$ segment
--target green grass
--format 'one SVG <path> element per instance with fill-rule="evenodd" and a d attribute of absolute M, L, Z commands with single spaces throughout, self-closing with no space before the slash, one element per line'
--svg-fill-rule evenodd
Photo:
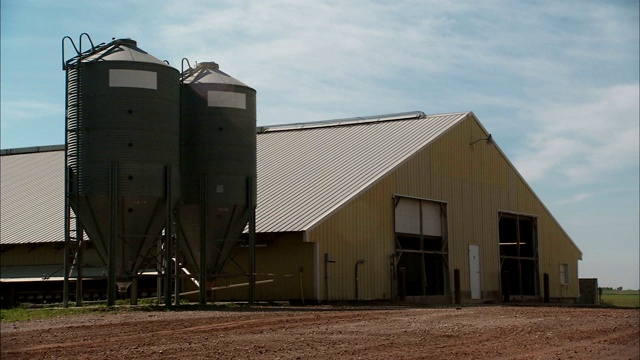
<path fill-rule="evenodd" d="M 631 308 L 640 308 L 640 290 L 608 290 L 604 289 L 600 301 L 602 304 L 614 306 L 618 307 Z"/>
<path fill-rule="evenodd" d="M 5 309 L 0 309 L 0 316 L 2 323 L 7 322 L 24 321 L 48 318 L 60 316 L 65 316 L 79 314 L 95 313 L 100 312 L 109 312 L 116 311 L 115 308 L 109 308 L 105 306 L 90 306 L 74 308 L 76 307 L 67 308 L 59 307 L 40 307 L 21 306 L 13 308 Z"/>
<path fill-rule="evenodd" d="M 4 309 L 0 309 L 0 314 L 1 322 L 4 323 L 42 319 L 61 316 L 71 316 L 79 314 L 113 313 L 138 311 L 142 312 L 147 311 L 173 311 L 196 310 L 213 310 L 242 308 L 245 306 L 232 303 L 212 304 L 201 305 L 183 300 L 180 306 L 168 308 L 163 305 L 158 305 L 155 300 L 144 299 L 140 299 L 137 305 L 129 305 L 128 300 L 117 300 L 115 306 L 111 307 L 106 306 L 106 302 L 95 304 L 86 304 L 81 307 L 75 307 L 71 304 L 69 308 L 65 308 L 60 304 L 23 304 L 16 307 Z"/>
<path fill-rule="evenodd" d="M 108 307 L 104 304 L 94 305 L 86 305 L 82 307 L 75 307 L 63 308 L 62 304 L 36 305 L 25 304 L 17 307 L 6 309 L 0 309 L 0 318 L 3 323 L 41 319 L 62 316 L 71 316 L 79 314 L 114 313 L 132 311 L 166 311 L 168 309 L 152 300 L 141 300 L 137 306 L 130 306 L 126 300 L 118 300 L 115 307 Z M 624 308 L 640 308 L 640 290 L 612 290 L 604 289 L 600 300 L 601 304 L 606 305 Z M 200 306 L 191 304 L 190 306 L 179 308 L 173 308 L 173 310 L 201 310 L 230 309 L 236 307 L 242 307 L 232 303 L 223 305 L 211 304 Z"/>
<path fill-rule="evenodd" d="M 138 306 L 129 306 L 127 300 L 116 300 L 116 306 L 107 308 L 106 303 L 90 304 L 86 304 L 82 307 L 76 307 L 71 304 L 69 308 L 64 308 L 62 304 L 22 304 L 16 307 L 4 309 L 0 309 L 0 318 L 2 322 L 9 322 L 35 320 L 60 316 L 65 316 L 81 314 L 102 313 L 112 313 L 126 311 L 148 311 L 158 307 L 156 302 L 144 299 L 141 299 Z"/>

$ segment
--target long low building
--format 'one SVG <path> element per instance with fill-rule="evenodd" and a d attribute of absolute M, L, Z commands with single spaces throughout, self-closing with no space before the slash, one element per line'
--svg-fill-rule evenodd
<path fill-rule="evenodd" d="M 583 254 L 514 167 L 472 112 L 431 115 L 415 112 L 391 115 L 261 127 L 257 128 L 257 202 L 256 299 L 262 300 L 322 301 L 404 299 L 434 304 L 540 300 L 547 296 L 553 301 L 574 301 L 579 297 L 578 264 Z M 61 279 L 64 235 L 64 146 L 2 150 L 1 277 L 3 297 L 17 300 L 16 283 L 51 284 Z M 247 300 L 247 278 L 220 277 L 214 286 L 215 300 Z M 89 246 L 82 261 L 83 277 L 104 278 L 104 263 Z M 229 274 L 246 272 L 249 267 L 246 246 L 229 262 L 226 270 Z M 189 281 L 185 280 L 184 288 L 189 290 Z"/>

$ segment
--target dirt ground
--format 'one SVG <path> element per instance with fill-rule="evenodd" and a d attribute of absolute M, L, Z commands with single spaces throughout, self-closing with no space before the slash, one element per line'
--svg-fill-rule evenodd
<path fill-rule="evenodd" d="M 170 358 L 197 359 L 640 359 L 640 310 L 562 307 L 488 306 L 471 307 L 425 308 L 392 306 L 378 307 L 293 307 L 237 308 L 207 311 L 163 311 L 112 313 L 70 316 L 25 322 L 1 324 L 1 359 L 147 359 Z"/>

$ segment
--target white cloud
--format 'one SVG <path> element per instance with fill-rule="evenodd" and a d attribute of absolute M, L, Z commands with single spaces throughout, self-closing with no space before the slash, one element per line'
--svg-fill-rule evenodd
<path fill-rule="evenodd" d="M 517 156 L 515 163 L 525 178 L 531 181 L 550 177 L 562 182 L 567 181 L 574 183 L 596 183 L 604 180 L 611 176 L 613 172 L 639 168 L 639 132 L 640 106 L 638 101 L 640 90 L 639 85 L 621 85 L 590 91 L 585 90 L 585 97 L 574 103 L 550 103 L 538 108 L 530 109 L 529 120 L 535 122 L 539 129 L 528 136 L 523 151 Z"/>
<path fill-rule="evenodd" d="M 396 82 L 413 83 L 429 86 L 424 80 L 425 74 L 443 72 L 452 66 L 455 53 L 447 50 L 446 36 L 456 21 L 445 16 L 435 6 L 432 12 L 413 12 L 409 4 L 308 2 L 304 3 L 288 1 L 272 2 L 247 2 L 229 3 L 213 8 L 196 1 L 183 3 L 185 7 L 200 9 L 186 22 L 173 23 L 161 28 L 158 37 L 176 53 L 186 55 L 192 62 L 214 60 L 220 64 L 222 70 L 256 88 L 260 99 L 266 97 L 272 101 L 260 103 L 259 118 L 267 114 L 270 122 L 288 120 L 302 121 L 306 118 L 288 118 L 287 109 L 297 108 L 300 113 L 312 108 L 314 115 L 309 120 L 349 115 L 335 109 L 349 109 L 353 115 L 364 115 L 376 110 L 364 110 L 359 114 L 353 113 L 373 103 L 390 111 L 403 110 L 402 105 L 406 98 L 392 88 Z"/>

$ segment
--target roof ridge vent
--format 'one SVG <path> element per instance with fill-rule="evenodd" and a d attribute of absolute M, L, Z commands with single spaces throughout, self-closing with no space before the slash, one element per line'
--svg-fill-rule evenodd
<path fill-rule="evenodd" d="M 394 113 L 390 114 L 367 116 L 363 117 L 343 118 L 331 120 L 325 120 L 313 122 L 297 123 L 266 126 L 257 127 L 257 133 L 307 129 L 328 127 L 345 126 L 368 123 L 372 123 L 401 120 L 407 120 L 423 118 L 427 116 L 423 111 L 414 111 L 412 112 Z"/>

